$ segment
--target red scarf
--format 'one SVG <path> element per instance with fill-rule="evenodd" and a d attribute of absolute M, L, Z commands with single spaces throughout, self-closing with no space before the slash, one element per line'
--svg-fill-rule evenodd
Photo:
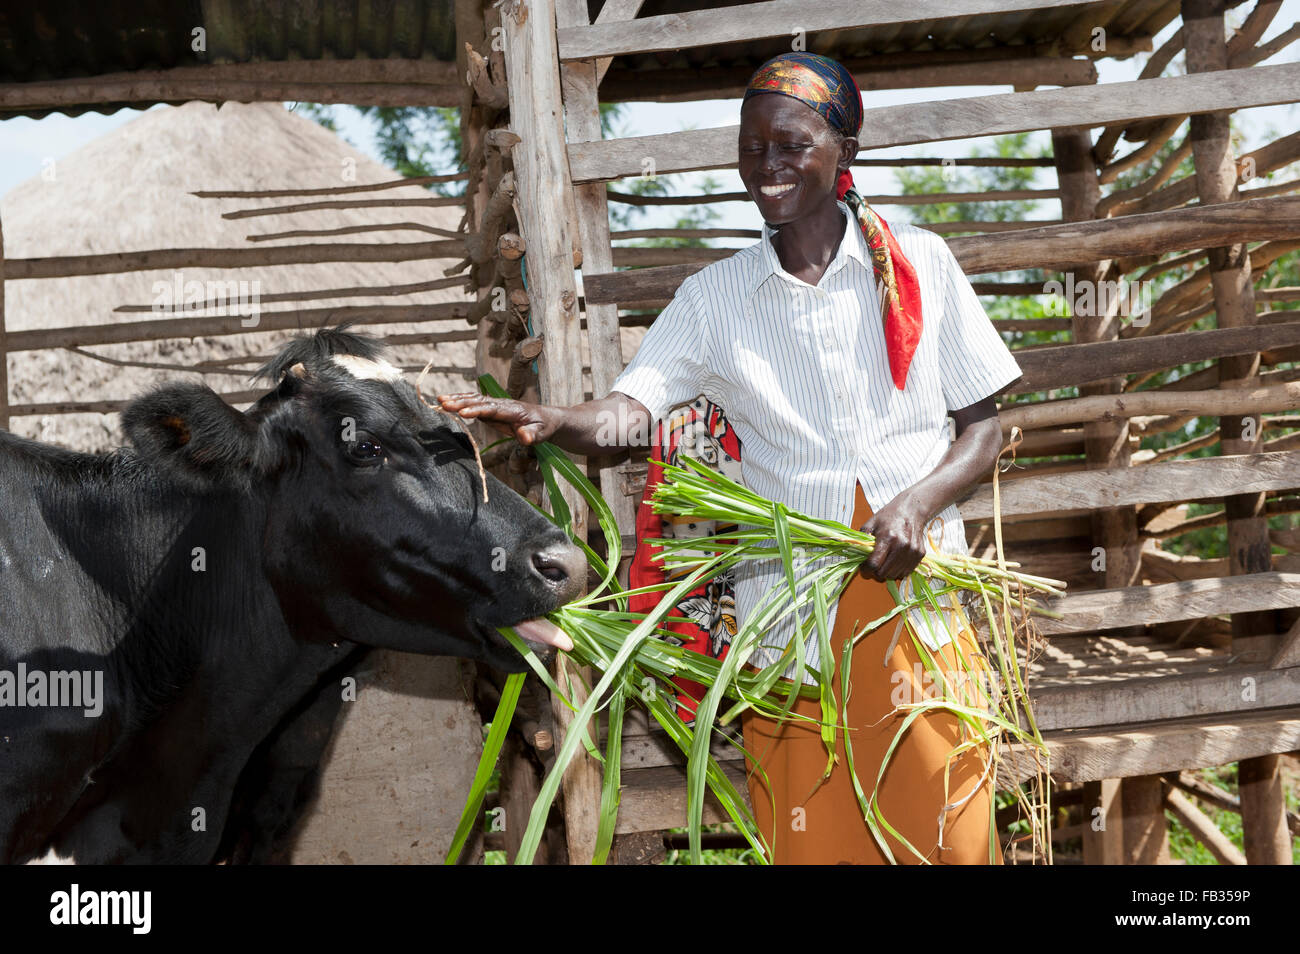
<path fill-rule="evenodd" d="M 884 326 L 886 345 L 892 379 L 899 390 L 904 388 L 909 367 L 921 337 L 923 327 L 920 288 L 915 269 L 905 256 L 885 221 L 868 205 L 855 188 L 851 173 L 847 170 L 838 177 L 837 194 L 856 215 L 871 254 L 874 274 Z"/>

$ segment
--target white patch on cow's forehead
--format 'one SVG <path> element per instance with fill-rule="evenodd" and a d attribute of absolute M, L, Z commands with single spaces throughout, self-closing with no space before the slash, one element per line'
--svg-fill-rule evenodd
<path fill-rule="evenodd" d="M 45 855 L 38 858 L 32 858 L 25 863 L 28 865 L 76 865 L 73 855 L 64 856 L 60 856 L 55 849 L 50 848 Z"/>
<path fill-rule="evenodd" d="M 349 354 L 333 355 L 333 362 L 338 366 L 349 372 L 353 376 L 360 379 L 395 381 L 401 379 L 402 373 L 399 369 L 386 360 L 373 360 Z"/>

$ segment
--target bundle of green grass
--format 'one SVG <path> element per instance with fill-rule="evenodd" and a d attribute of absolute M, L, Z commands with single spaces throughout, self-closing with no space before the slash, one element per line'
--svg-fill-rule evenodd
<path fill-rule="evenodd" d="M 762 861 L 771 853 L 746 801 L 709 751 L 716 727 L 727 727 L 748 707 L 777 719 L 803 718 L 790 710 L 798 695 L 818 698 L 830 772 L 839 735 L 844 729 L 851 654 L 864 636 L 887 622 L 906 629 L 938 691 L 896 707 L 903 715 L 893 746 L 919 716 L 938 708 L 954 714 L 969 728 L 973 745 L 986 746 L 993 767 L 1005 743 L 1020 749 L 1036 768 L 1028 783 L 1012 790 L 1028 828 L 1030 856 L 1050 862 L 1047 750 L 1034 722 L 1023 675 L 1035 638 L 1032 617 L 1054 614 L 1036 599 L 1062 595 L 1063 582 L 1022 573 L 1002 559 L 1000 520 L 995 517 L 996 561 L 931 551 L 911 575 L 906 596 L 892 581 L 888 584 L 896 605 L 888 614 L 861 625 L 832 673 L 805 666 L 804 648 L 816 639 L 822 660 L 831 660 L 829 611 L 875 546 L 872 536 L 844 525 L 795 513 L 689 458 L 663 467 L 664 479 L 651 497 L 655 511 L 738 526 L 723 536 L 654 541 L 672 582 L 636 590 L 621 588 L 614 577 L 621 555 L 621 537 L 609 506 L 581 471 L 557 449 L 545 444 L 535 447 L 556 523 L 568 529 L 572 522 L 558 487 L 561 478 L 574 486 L 594 512 L 608 545 L 604 559 L 578 539 L 602 582 L 589 594 L 548 617 L 574 644 L 557 665 L 563 688 L 512 630 L 502 630 L 552 692 L 574 711 L 573 727 L 587 726 L 598 711 L 607 710 L 607 735 L 603 754 L 584 730 L 567 733 L 536 799 L 515 862 L 531 864 L 564 772 L 581 745 L 602 764 L 603 780 L 595 864 L 607 860 L 617 817 L 623 720 L 628 705 L 643 705 L 687 756 L 689 854 L 693 863 L 700 862 L 704 797 L 709 790 Z M 780 559 L 787 586 L 775 588 L 735 635 L 724 659 L 711 658 L 657 638 L 674 605 L 699 584 L 747 561 Z M 994 679 L 975 679 L 958 688 L 916 632 L 917 613 L 931 627 L 969 626 L 968 607 L 973 607 L 983 654 L 995 665 Z M 454 863 L 480 819 L 483 798 L 526 674 L 508 678 L 447 862 Z M 874 794 L 889 758 L 873 779 L 858 779 L 852 760 L 852 732 L 843 740 L 864 820 L 887 859 L 897 861 L 885 837 L 889 832 L 922 862 L 928 860 L 888 823 Z M 757 673 L 744 669 L 765 631 L 788 614 L 796 616 L 795 636 L 783 656 Z M 708 687 L 689 726 L 678 716 L 675 697 L 644 690 L 680 677 Z M 662 594 L 653 613 L 630 614 L 626 598 L 646 591 Z M 579 705 L 570 701 L 572 684 L 584 666 L 599 675 Z M 973 699 L 969 686 L 982 686 Z"/>

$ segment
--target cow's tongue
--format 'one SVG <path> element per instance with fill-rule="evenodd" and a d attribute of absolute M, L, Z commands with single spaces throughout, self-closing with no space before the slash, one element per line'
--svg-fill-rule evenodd
<path fill-rule="evenodd" d="M 514 629 L 520 637 L 531 642 L 546 644 L 565 651 L 570 651 L 574 648 L 571 639 L 561 630 L 548 620 L 541 618 L 534 618 L 514 625 Z"/>

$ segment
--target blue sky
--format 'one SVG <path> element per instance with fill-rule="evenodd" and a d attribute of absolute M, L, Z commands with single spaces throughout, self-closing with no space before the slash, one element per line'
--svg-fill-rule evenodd
<path fill-rule="evenodd" d="M 47 159 L 58 159 L 139 115 L 138 110 L 122 110 L 109 116 L 91 113 L 75 118 L 57 114 L 38 120 L 19 118 L 0 121 L 0 196 L 39 172 Z M 647 135 L 689 128 L 707 128 L 737 123 L 739 102 L 735 100 L 713 100 L 690 103 L 659 104 L 645 103 L 630 104 L 624 126 L 630 135 Z M 1253 149 L 1274 137 L 1300 129 L 1300 104 L 1237 111 L 1234 121 L 1242 137 L 1241 150 Z M 977 96 L 1006 91 L 1006 87 L 960 87 L 867 93 L 865 105 L 871 107 Z M 978 140 L 959 140 L 936 144 L 873 151 L 873 159 L 929 155 L 961 157 L 968 154 Z M 366 123 L 345 107 L 336 110 L 342 135 L 363 151 L 374 156 L 373 137 Z M 751 202 L 718 204 L 721 227 L 758 229 L 761 222 Z M 896 193 L 898 188 L 890 169 L 856 169 L 855 179 L 864 194 Z M 1146 59 L 1146 53 L 1125 61 L 1099 61 L 1100 83 L 1134 80 Z M 729 169 L 681 176 L 676 191 L 684 193 L 698 191 L 698 177 L 711 174 L 721 185 L 721 191 L 744 191 L 736 174 Z M 1265 37 L 1266 41 L 1300 19 L 1300 0 L 1286 0 Z M 1300 58 L 1299 42 L 1269 62 L 1293 62 Z M 663 223 L 671 213 L 665 212 L 657 218 L 652 211 L 637 227 L 651 227 Z M 1038 217 L 1053 218 L 1060 214 L 1055 202 L 1043 203 Z M 1050 169 L 1040 173 L 1039 187 L 1048 188 L 1054 184 Z M 1239 21 L 1250 7 L 1244 6 L 1228 14 Z M 883 210 L 886 216 L 906 214 L 898 206 Z M 1157 47 L 1176 27 L 1176 23 L 1155 39 Z M 721 243 L 741 246 L 750 240 L 740 239 Z M 1034 134 L 1045 141 L 1047 132 Z"/>

